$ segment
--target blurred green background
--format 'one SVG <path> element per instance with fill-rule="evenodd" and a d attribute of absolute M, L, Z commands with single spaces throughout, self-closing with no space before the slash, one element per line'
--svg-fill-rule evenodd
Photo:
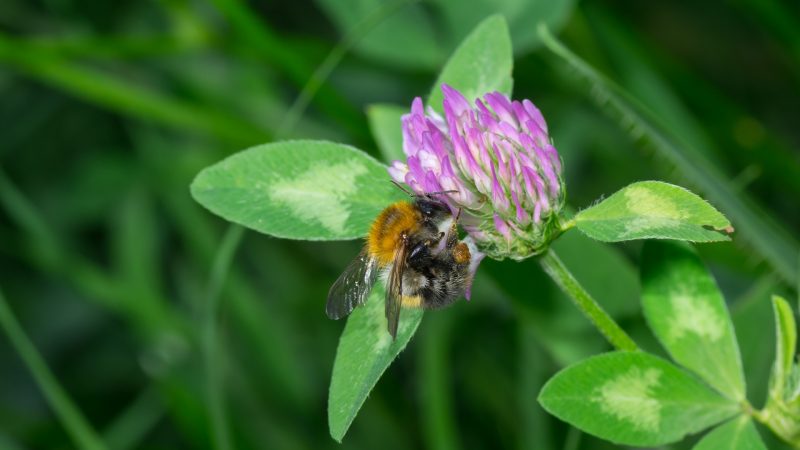
<path fill-rule="evenodd" d="M 414 96 L 426 94 L 449 53 L 479 20 L 498 10 L 508 17 L 516 51 L 514 97 L 532 99 L 543 111 L 565 163 L 570 205 L 579 208 L 637 179 L 663 179 L 704 193 L 702 180 L 673 165 L 626 118 L 607 113 L 606 98 L 538 42 L 536 23 L 545 19 L 571 49 L 635 96 L 689 151 L 714 164 L 731 190 L 795 246 L 800 223 L 800 8 L 793 2 L 734 0 L 728 2 L 548 1 L 541 0 L 386 2 L 375 0 L 260 1 L 228 0 L 2 0 L 0 14 L 0 289 L 58 380 L 111 449 L 212 448 L 201 345 L 211 266 L 227 225 L 192 201 L 187 187 L 198 170 L 240 149 L 280 138 L 315 138 L 349 143 L 378 156 L 365 114 L 369 104 L 409 105 Z M 384 449 L 428 448 L 615 449 L 544 414 L 535 399 L 542 384 L 561 367 L 609 348 L 533 262 L 485 262 L 474 285 L 473 300 L 426 316 L 417 335 L 379 382 L 342 443 L 343 448 Z M 322 309 L 328 288 L 358 250 L 358 242 L 321 243 L 284 241 L 249 232 L 238 251 L 221 294 L 222 375 L 227 413 L 235 449 L 340 448 L 328 435 L 326 402 L 330 374 L 342 322 L 328 321 Z M 774 343 L 769 293 L 782 293 L 796 299 L 796 284 L 736 236 L 733 242 L 698 247 L 730 302 L 746 367 L 751 402 L 762 405 Z M 573 231 L 556 243 L 564 261 L 646 349 L 663 354 L 638 313 L 638 243 L 611 246 L 590 242 Z M 75 447 L 4 332 L 0 337 L 0 449 L 64 449 Z M 696 437 L 672 448 L 689 448 Z M 771 448 L 782 448 L 763 432 Z"/>

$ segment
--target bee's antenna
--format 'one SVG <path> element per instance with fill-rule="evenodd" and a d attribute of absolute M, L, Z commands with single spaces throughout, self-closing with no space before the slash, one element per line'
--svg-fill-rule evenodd
<path fill-rule="evenodd" d="M 456 190 L 448 190 L 431 192 L 422 194 L 422 195 L 414 193 L 410 191 L 405 187 L 396 181 L 394 180 L 390 180 L 391 183 L 408 195 L 412 197 L 431 197 L 434 195 L 457 193 L 460 191 Z"/>
<path fill-rule="evenodd" d="M 462 208 L 458 208 L 454 221 L 454 223 L 458 223 L 462 210 Z"/>
<path fill-rule="evenodd" d="M 460 191 L 456 190 L 446 190 L 442 191 L 439 191 L 427 193 L 425 195 L 429 196 L 436 195 L 453 193 L 457 193 Z"/>
<path fill-rule="evenodd" d="M 396 181 L 395 180 L 391 180 L 389 181 L 402 191 L 408 195 L 412 197 L 418 196 L 408 190 L 402 185 Z"/>

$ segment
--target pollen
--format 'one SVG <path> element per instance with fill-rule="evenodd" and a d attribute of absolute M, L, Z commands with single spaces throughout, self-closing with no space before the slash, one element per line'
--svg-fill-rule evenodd
<path fill-rule="evenodd" d="M 395 203 L 384 209 L 371 226 L 367 239 L 368 253 L 377 259 L 378 265 L 383 266 L 388 265 L 393 261 L 403 235 L 413 234 L 419 228 L 422 217 L 418 209 L 408 202 L 403 201 Z"/>
<path fill-rule="evenodd" d="M 471 258 L 470 252 L 468 247 L 465 243 L 461 242 L 453 249 L 453 258 L 457 264 L 464 264 L 469 262 Z"/>
<path fill-rule="evenodd" d="M 401 301 L 401 305 L 405 308 L 420 308 L 422 305 L 422 297 L 418 295 L 414 296 L 402 296 Z"/>

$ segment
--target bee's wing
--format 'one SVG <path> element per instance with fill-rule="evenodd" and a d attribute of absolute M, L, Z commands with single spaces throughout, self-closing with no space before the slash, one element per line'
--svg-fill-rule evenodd
<path fill-rule="evenodd" d="M 402 300 L 402 281 L 406 263 L 405 262 L 407 254 L 407 245 L 404 241 L 395 252 L 394 261 L 386 283 L 385 304 L 385 313 L 388 325 L 388 330 L 393 339 L 396 337 Z"/>
<path fill-rule="evenodd" d="M 339 319 L 348 315 L 358 306 L 362 305 L 365 301 L 378 276 L 378 270 L 376 261 L 367 255 L 366 250 L 363 251 L 352 261 L 342 274 L 332 286 L 328 294 L 326 306 L 326 315 L 332 319 Z"/>

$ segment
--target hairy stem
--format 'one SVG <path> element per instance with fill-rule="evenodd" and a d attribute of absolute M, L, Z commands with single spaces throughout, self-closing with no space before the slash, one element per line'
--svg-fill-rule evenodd
<path fill-rule="evenodd" d="M 619 350 L 632 351 L 640 350 L 636 344 L 602 308 L 597 302 L 578 282 L 556 254 L 553 249 L 549 249 L 540 257 L 539 261 L 544 270 L 567 295 L 572 299 L 574 303 L 613 346 Z"/>
<path fill-rule="evenodd" d="M 800 449 L 800 422 L 797 413 L 781 401 L 770 397 L 765 407 L 761 410 L 754 410 L 750 408 L 750 415 L 756 420 L 771 430 L 778 437 L 795 449 Z"/>

